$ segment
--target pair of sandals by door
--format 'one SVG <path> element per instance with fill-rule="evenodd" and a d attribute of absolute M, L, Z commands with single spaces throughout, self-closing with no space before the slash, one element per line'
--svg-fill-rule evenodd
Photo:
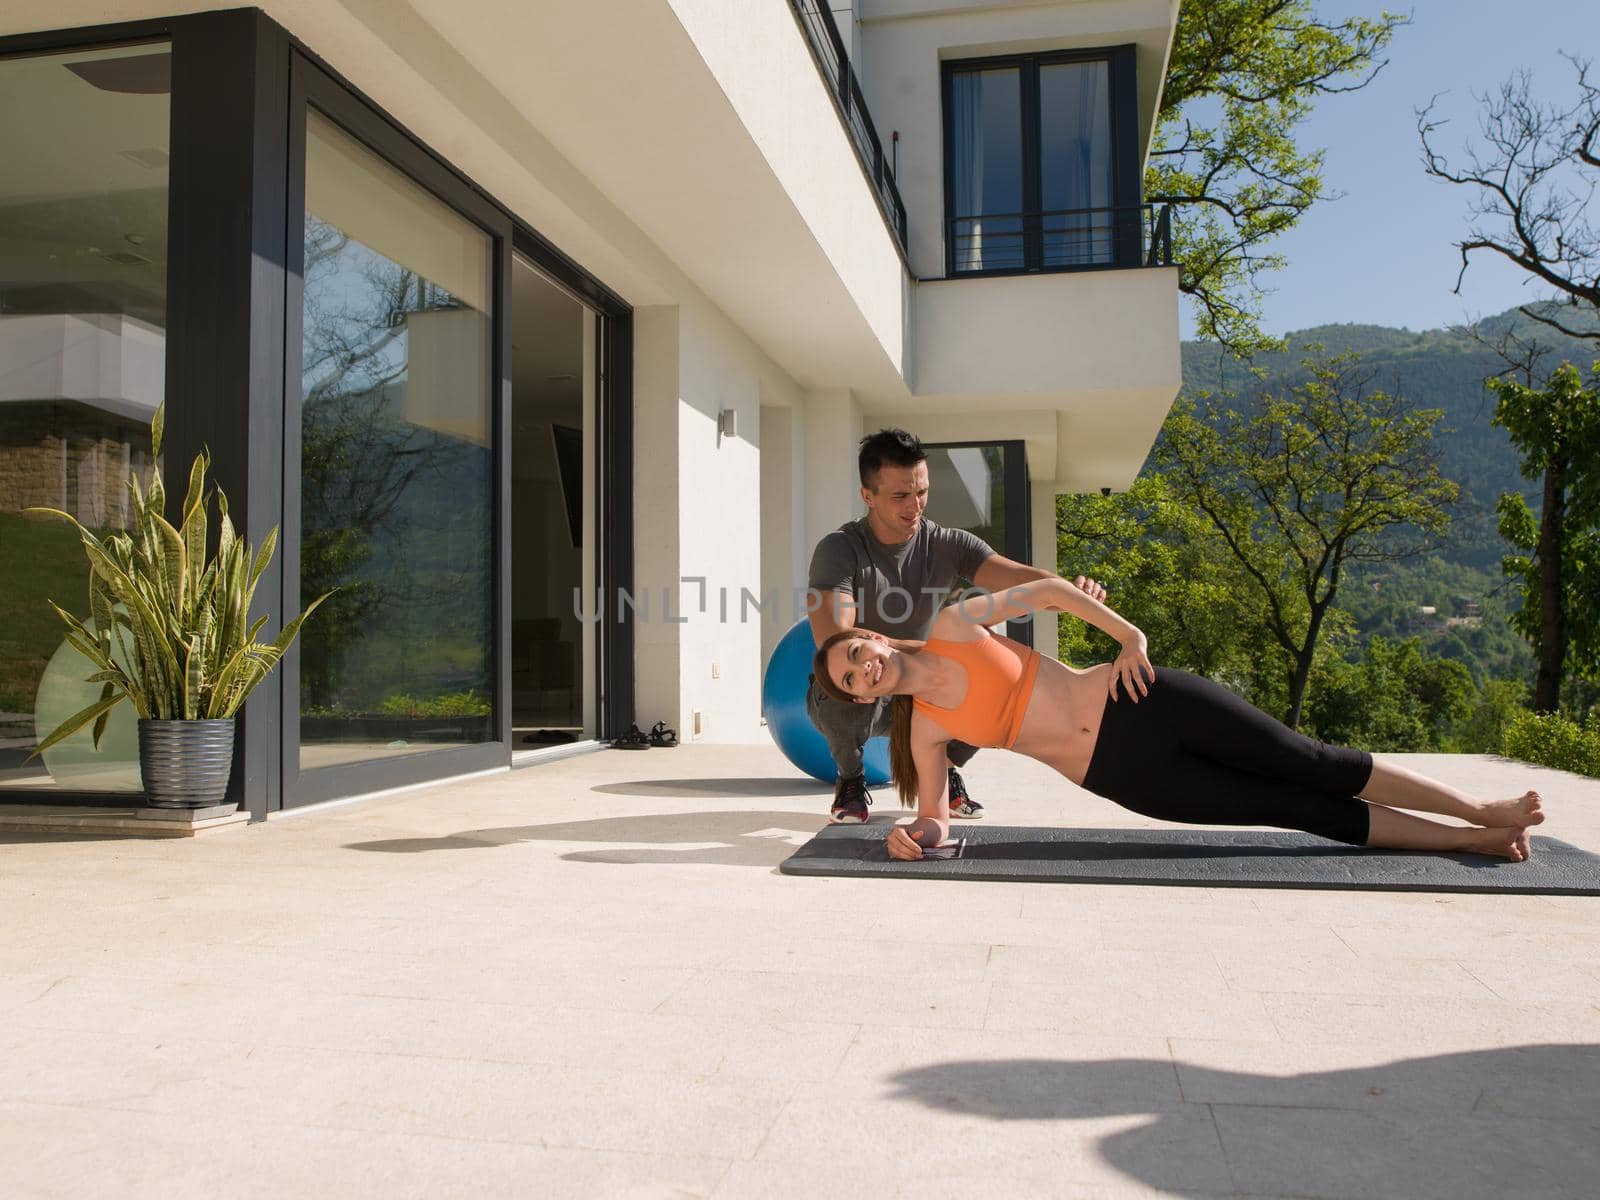
<path fill-rule="evenodd" d="M 647 735 L 641 731 L 636 724 L 631 724 L 628 730 L 612 740 L 611 745 L 615 749 L 640 750 L 652 748 L 675 748 L 679 743 L 677 734 L 662 721 L 658 721 Z"/>

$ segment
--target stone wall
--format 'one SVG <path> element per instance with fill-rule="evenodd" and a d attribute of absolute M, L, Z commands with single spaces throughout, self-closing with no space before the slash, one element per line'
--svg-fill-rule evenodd
<path fill-rule="evenodd" d="M 34 505 L 60 508 L 91 528 L 123 529 L 128 521 L 127 479 L 131 470 L 147 481 L 150 469 L 150 428 L 83 405 L 42 402 L 5 404 L 0 410 L 0 511 L 17 512 Z"/>

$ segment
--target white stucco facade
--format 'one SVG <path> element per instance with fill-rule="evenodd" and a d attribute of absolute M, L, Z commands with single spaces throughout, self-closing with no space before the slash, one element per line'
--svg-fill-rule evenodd
<path fill-rule="evenodd" d="M 431 149 L 634 308 L 634 533 L 636 692 L 641 725 L 664 719 L 690 740 L 761 741 L 760 686 L 764 661 L 790 618 L 815 539 L 859 512 L 854 446 L 865 431 L 893 422 L 934 441 L 1022 439 L 1028 448 L 1035 561 L 1053 568 L 1053 497 L 1058 491 L 1129 485 L 1179 386 L 1176 271 L 1152 268 L 977 279 L 944 279 L 940 61 L 1025 50 L 1132 45 L 1137 47 L 1140 145 L 1148 143 L 1178 0 L 858 0 L 833 6 L 879 135 L 896 141 L 909 238 L 903 253 L 881 210 L 789 0 L 574 0 L 524 5 L 476 0 L 262 0 L 261 9 Z M 12 1 L 0 14 L 0 35 L 205 10 L 205 0 Z M 736 434 L 719 434 L 719 414 L 732 411 Z M 745 593 L 768 605 L 751 616 Z"/>

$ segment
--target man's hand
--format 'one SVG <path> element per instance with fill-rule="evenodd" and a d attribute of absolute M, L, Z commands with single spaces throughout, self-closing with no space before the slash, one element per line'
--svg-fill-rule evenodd
<path fill-rule="evenodd" d="M 1073 585 L 1097 601 L 1103 603 L 1106 595 L 1106 588 L 1092 578 L 1079 574 L 1073 581 Z"/>

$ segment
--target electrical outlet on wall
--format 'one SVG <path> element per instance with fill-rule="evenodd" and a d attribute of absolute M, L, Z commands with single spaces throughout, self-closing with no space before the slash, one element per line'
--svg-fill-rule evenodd
<path fill-rule="evenodd" d="M 711 677 L 714 679 L 721 679 L 721 674 L 720 663 L 716 662 L 711 662 Z"/>

